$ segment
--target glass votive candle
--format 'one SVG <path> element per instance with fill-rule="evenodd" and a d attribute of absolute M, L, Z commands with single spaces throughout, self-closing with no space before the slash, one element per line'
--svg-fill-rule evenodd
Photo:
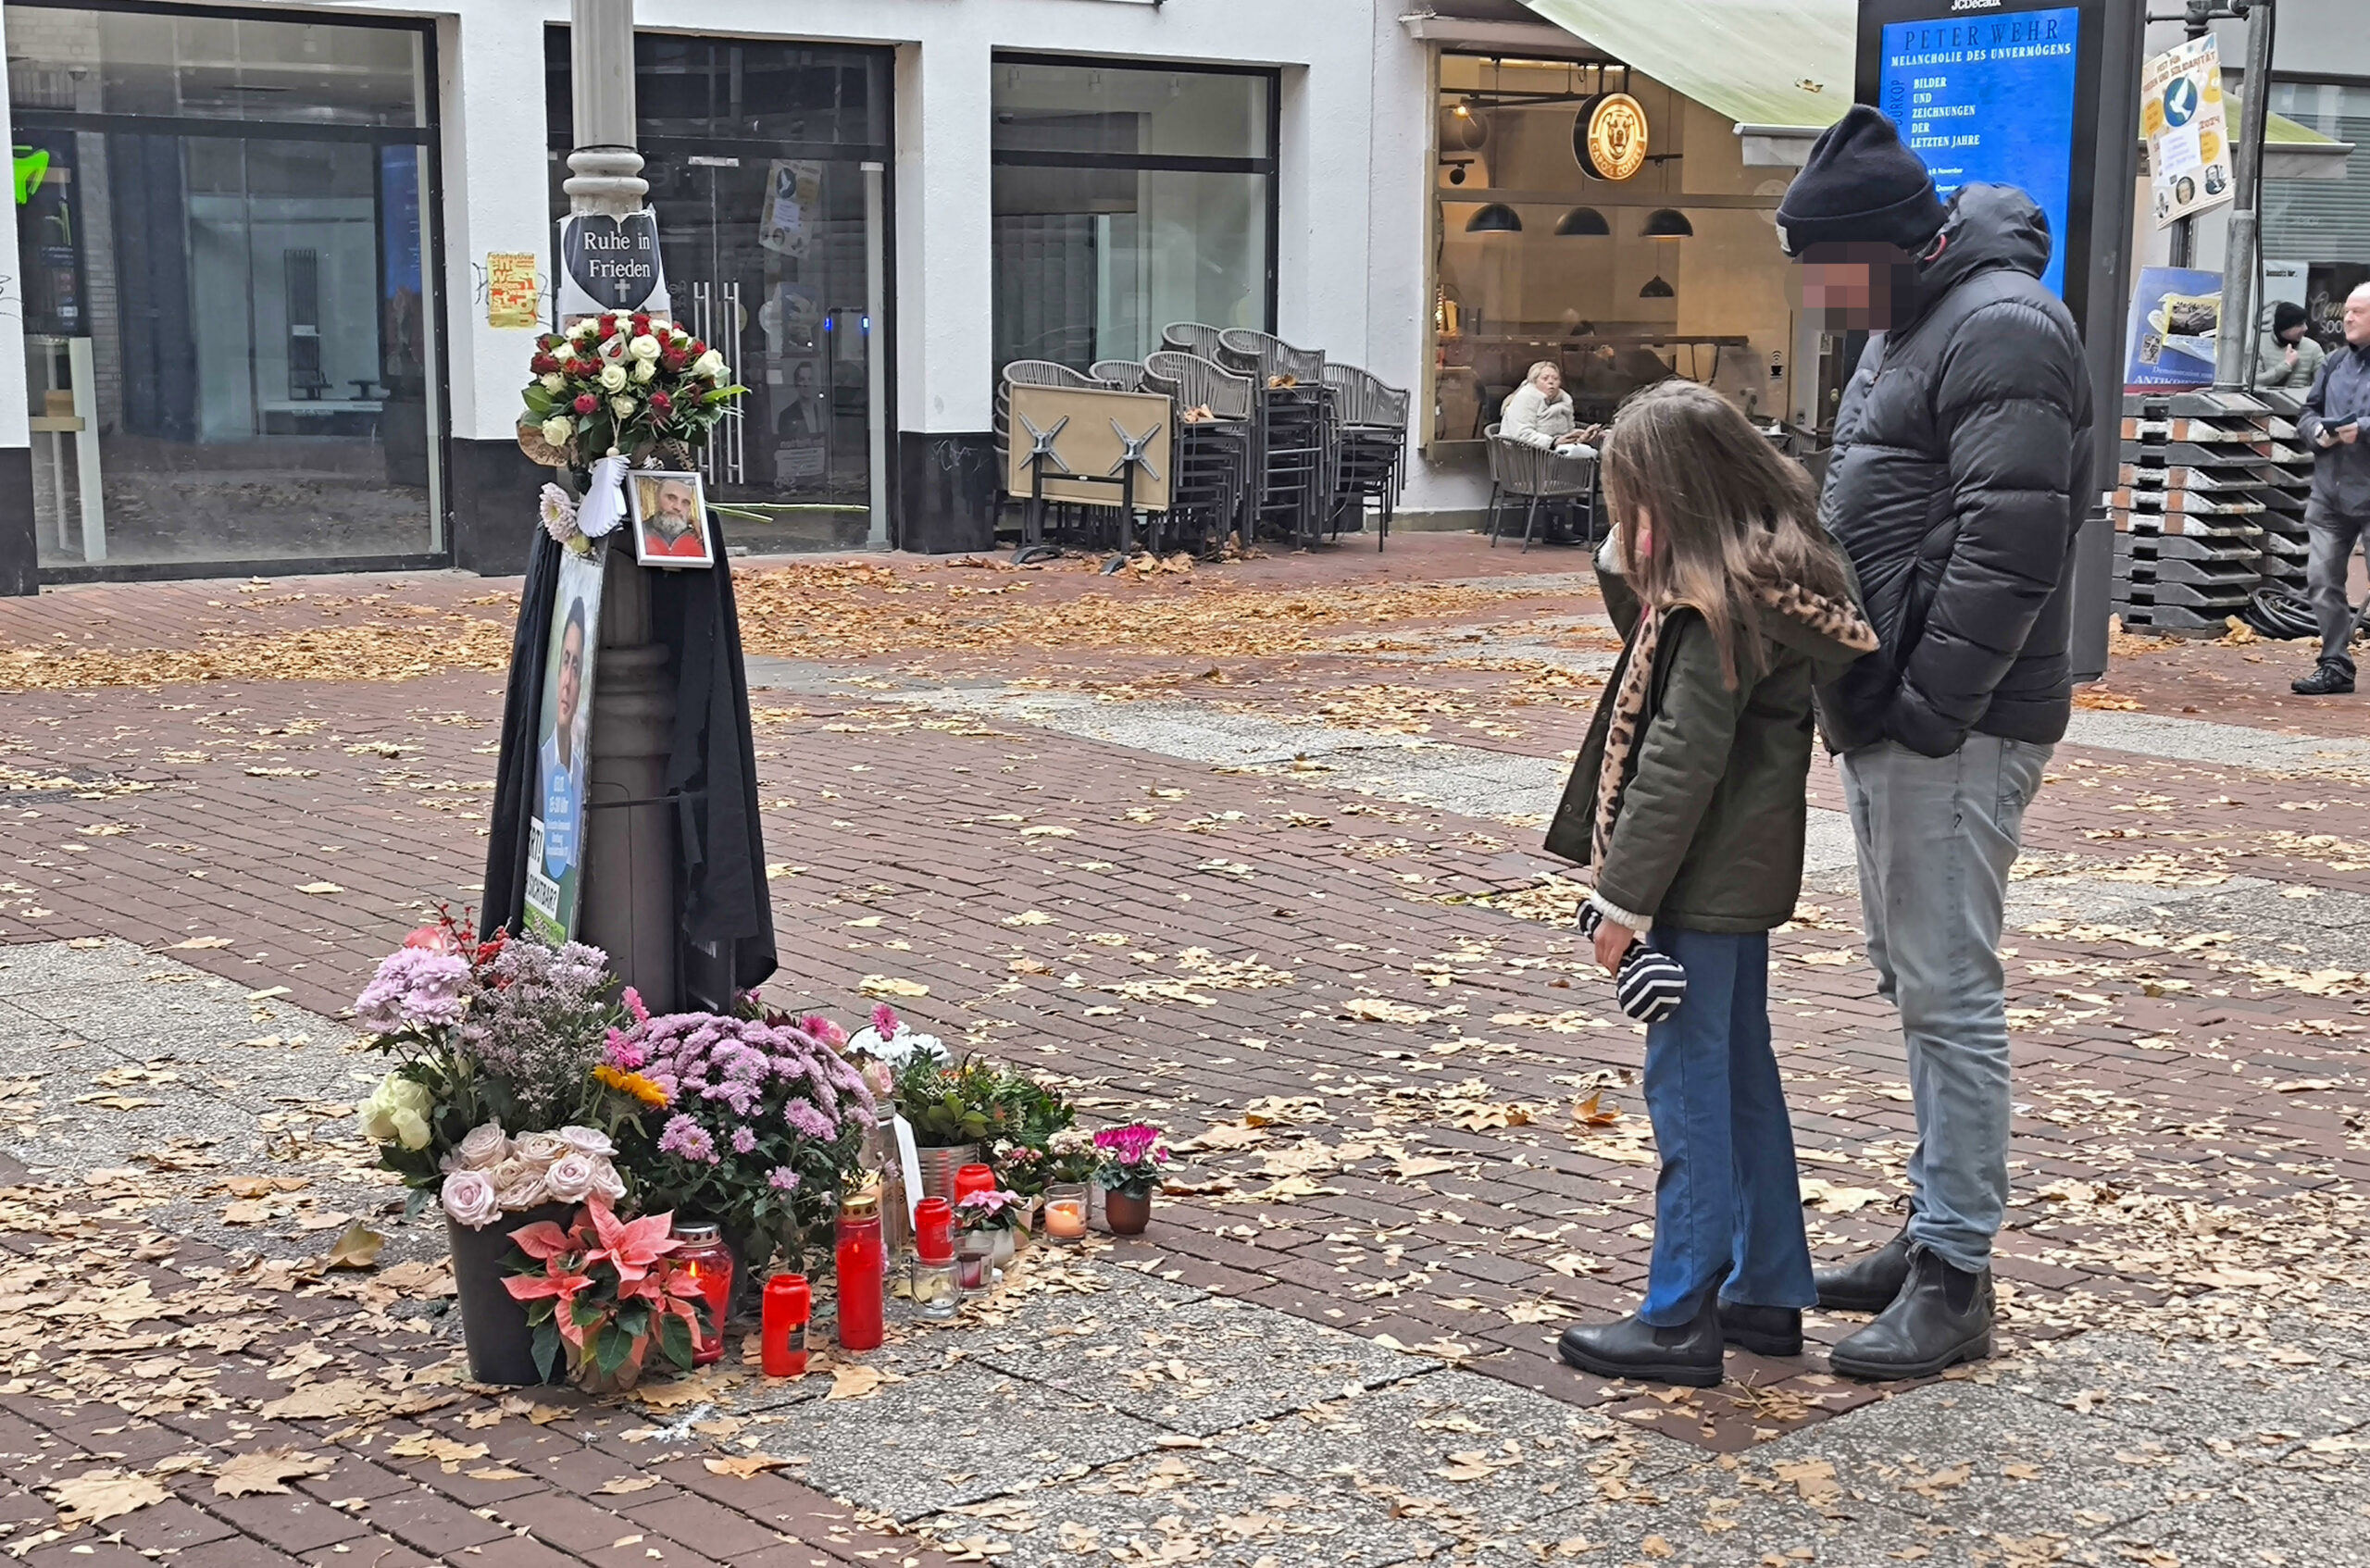
<path fill-rule="evenodd" d="M 964 1296 L 986 1294 L 993 1287 L 995 1239 L 992 1234 L 982 1232 L 966 1235 L 961 1239 L 954 1264 L 957 1284 Z"/>
<path fill-rule="evenodd" d="M 719 1227 L 716 1224 L 687 1222 L 673 1226 L 671 1235 L 679 1244 L 674 1254 L 686 1275 L 697 1282 L 710 1315 L 706 1332 L 701 1336 L 692 1358 L 695 1365 L 711 1365 L 721 1359 L 725 1347 L 725 1321 L 730 1299 L 734 1269 L 733 1256 L 721 1239 Z"/>
<path fill-rule="evenodd" d="M 1046 1239 L 1059 1244 L 1074 1244 L 1083 1239 L 1087 1232 L 1088 1193 L 1084 1184 L 1055 1184 L 1045 1191 L 1042 1208 L 1042 1230 Z"/>
<path fill-rule="evenodd" d="M 985 1164 L 971 1164 L 960 1167 L 954 1175 L 952 1203 L 958 1208 L 964 1199 L 976 1193 L 992 1191 L 997 1188 L 993 1170 Z"/>
<path fill-rule="evenodd" d="M 927 1319 L 948 1319 L 955 1316 L 962 1293 L 958 1285 L 958 1262 L 954 1260 L 937 1262 L 917 1259 L 912 1266 L 910 1277 L 910 1292 L 917 1315 Z"/>

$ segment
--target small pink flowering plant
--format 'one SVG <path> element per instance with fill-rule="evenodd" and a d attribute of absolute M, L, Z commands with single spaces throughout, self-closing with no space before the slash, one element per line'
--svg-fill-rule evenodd
<path fill-rule="evenodd" d="M 564 1351 L 572 1378 L 593 1388 L 630 1388 L 644 1368 L 652 1343 L 679 1372 L 690 1370 L 697 1344 L 711 1325 L 699 1281 L 671 1257 L 680 1244 L 671 1238 L 671 1213 L 621 1222 L 605 1197 L 595 1194 L 567 1229 L 546 1220 L 510 1232 L 517 1250 L 505 1289 L 526 1307 L 537 1367 L 549 1381 Z"/>
<path fill-rule="evenodd" d="M 1148 1123 L 1138 1122 L 1095 1132 L 1092 1144 L 1103 1158 L 1095 1178 L 1105 1190 L 1133 1197 L 1147 1197 L 1159 1183 L 1169 1158 L 1160 1129 Z"/>
<path fill-rule="evenodd" d="M 1002 1189 L 988 1189 L 968 1194 L 955 1205 L 955 1217 L 960 1229 L 967 1234 L 1017 1228 L 1025 1219 L 1029 1201 L 1017 1192 Z"/>

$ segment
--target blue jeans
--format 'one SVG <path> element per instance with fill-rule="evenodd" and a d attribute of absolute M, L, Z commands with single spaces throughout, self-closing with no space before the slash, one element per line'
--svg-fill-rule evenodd
<path fill-rule="evenodd" d="M 2009 1195 L 2008 1153 L 2012 1103 L 2002 966 L 1998 953 L 2009 870 L 2017 855 L 2025 812 L 2037 790 L 2052 747 L 1971 733 L 1955 753 L 1933 759 L 1890 741 L 1850 752 L 1840 762 L 1856 842 L 1867 952 L 1882 995 L 1899 1008 L 1920 1141 L 1908 1164 L 1911 1243 L 1965 1271 L 1986 1270 Z"/>
<path fill-rule="evenodd" d="M 1673 1017 L 1648 1028 L 1643 1091 L 1661 1157 L 1649 1288 L 1640 1314 L 1647 1324 L 1671 1327 L 1692 1320 L 1708 1290 L 1738 1303 L 1777 1307 L 1811 1307 L 1816 1299 L 1804 1228 L 1794 1146 L 1768 1024 L 1766 934 L 1708 933 L 1657 926 L 1653 940 L 1682 965 L 1688 977 L 1684 1002 Z"/>

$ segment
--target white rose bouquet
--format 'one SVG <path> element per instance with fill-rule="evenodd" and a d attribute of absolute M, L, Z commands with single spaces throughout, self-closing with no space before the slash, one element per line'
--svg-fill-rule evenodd
<path fill-rule="evenodd" d="M 722 354 L 669 321 L 645 314 L 617 311 L 580 320 L 566 331 L 539 337 L 518 424 L 522 439 L 534 434 L 572 467 L 584 468 L 605 454 L 638 457 L 664 442 L 690 448 L 703 447 L 717 420 L 734 412 L 733 403 L 748 389 L 731 382 Z"/>

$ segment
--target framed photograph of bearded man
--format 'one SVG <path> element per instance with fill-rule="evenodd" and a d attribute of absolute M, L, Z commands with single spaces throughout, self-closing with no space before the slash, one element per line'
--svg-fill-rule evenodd
<path fill-rule="evenodd" d="M 573 939 L 578 927 L 585 840 L 589 742 L 605 551 L 585 555 L 561 551 L 539 718 L 535 792 L 530 809 L 528 865 L 524 900 L 526 926 L 533 934 L 555 946 Z"/>
<path fill-rule="evenodd" d="M 711 537 L 705 524 L 701 475 L 694 471 L 677 472 L 639 470 L 629 473 L 627 484 L 632 521 L 636 560 L 645 566 L 670 568 L 709 567 L 715 565 Z"/>

